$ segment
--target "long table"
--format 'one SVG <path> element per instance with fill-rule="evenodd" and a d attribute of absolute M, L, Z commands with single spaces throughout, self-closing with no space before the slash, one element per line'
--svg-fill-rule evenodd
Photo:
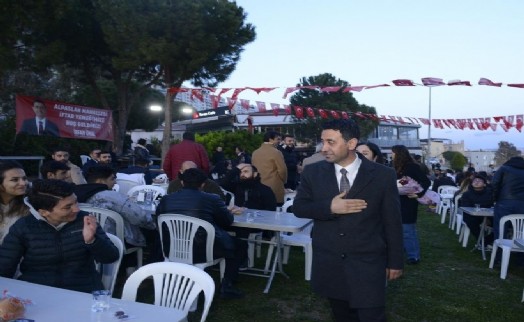
<path fill-rule="evenodd" d="M 307 225 L 311 224 L 312 219 L 298 218 L 291 213 L 252 209 L 248 209 L 240 215 L 235 215 L 235 219 L 232 226 L 273 231 L 275 232 L 275 243 L 276 248 L 272 262 L 272 268 L 269 276 L 263 275 L 256 275 L 261 276 L 268 277 L 268 281 L 264 290 L 264 293 L 268 293 L 273 279 L 278 268 L 278 272 L 287 277 L 282 266 L 282 244 L 281 233 L 296 233 L 302 231 Z M 253 214 L 253 215 L 248 222 L 247 213 Z"/>
<path fill-rule="evenodd" d="M 481 231 L 475 246 L 476 247 L 480 245 L 482 250 L 482 254 L 483 260 L 486 260 L 485 247 L 485 231 L 487 219 L 489 217 L 493 217 L 493 208 L 481 208 L 477 210 L 475 207 L 460 207 L 460 208 L 463 212 L 468 214 L 472 216 L 479 216 L 484 217 L 481 227 Z"/>
<path fill-rule="evenodd" d="M 114 315 L 116 311 L 122 311 L 129 316 L 131 321 L 135 322 L 164 321 L 183 321 L 185 317 L 181 312 L 171 308 L 164 307 L 112 298 L 110 303 L 111 307 L 108 311 L 97 313 L 91 312 L 92 296 L 91 294 L 67 290 L 0 277 L 0 293 L 7 289 L 11 295 L 27 300 L 31 300 L 32 304 L 26 306 L 25 318 L 40 322 L 72 321 L 79 322 L 119 321 Z"/>

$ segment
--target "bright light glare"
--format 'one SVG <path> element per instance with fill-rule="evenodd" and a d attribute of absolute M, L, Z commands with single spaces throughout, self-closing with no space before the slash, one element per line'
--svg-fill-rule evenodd
<path fill-rule="evenodd" d="M 158 105 L 151 105 L 150 108 L 151 111 L 162 111 L 162 106 Z"/>
<path fill-rule="evenodd" d="M 184 107 L 182 110 L 183 113 L 186 114 L 192 114 L 193 110 L 192 108 L 188 107 Z"/>

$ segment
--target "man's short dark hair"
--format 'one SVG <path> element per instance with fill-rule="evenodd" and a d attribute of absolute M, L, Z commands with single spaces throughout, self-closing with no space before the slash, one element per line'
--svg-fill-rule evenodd
<path fill-rule="evenodd" d="M 62 170 L 70 170 L 70 167 L 65 164 L 65 163 L 58 161 L 52 160 L 48 160 L 50 161 L 45 162 L 40 169 L 40 172 L 43 178 L 46 179 L 49 172 L 56 174 L 57 171 Z"/>
<path fill-rule="evenodd" d="M 53 155 L 57 152 L 63 152 L 61 151 L 65 152 L 70 153 L 70 149 L 62 146 L 57 146 L 53 148 L 52 147 L 51 154 L 52 155 Z"/>
<path fill-rule="evenodd" d="M 199 189 L 203 183 L 207 180 L 207 177 L 203 171 L 199 169 L 193 168 L 191 168 L 186 170 L 182 173 L 178 175 L 183 184 L 184 188 L 195 189 Z"/>
<path fill-rule="evenodd" d="M 73 195 L 75 184 L 61 180 L 49 179 L 38 179 L 32 182 L 32 187 L 29 191 L 28 196 L 28 201 L 36 210 L 42 209 L 50 211 L 56 206 L 61 199 Z"/>
<path fill-rule="evenodd" d="M 263 140 L 265 142 L 269 142 L 269 141 L 274 139 L 280 136 L 280 133 L 279 133 L 275 131 L 268 131 L 264 133 Z"/>
<path fill-rule="evenodd" d="M 136 142 L 139 144 L 143 146 L 145 146 L 145 145 L 147 141 L 145 139 L 141 138 Z"/>
<path fill-rule="evenodd" d="M 294 135 L 290 134 L 285 134 L 282 139 L 284 140 L 289 137 L 290 138 L 294 138 Z"/>
<path fill-rule="evenodd" d="M 91 167 L 87 170 L 86 177 L 86 181 L 89 183 L 96 183 L 97 180 L 100 179 L 104 180 L 108 178 L 112 175 L 115 175 L 115 172 L 111 167 L 102 165 L 96 165 Z"/>
<path fill-rule="evenodd" d="M 46 109 L 47 107 L 42 99 L 38 98 L 35 98 L 33 101 L 33 105 L 36 103 L 41 103 Z"/>
<path fill-rule="evenodd" d="M 186 140 L 196 141 L 195 140 L 195 134 L 193 132 L 187 131 L 185 133 L 184 131 L 182 138 Z"/>
<path fill-rule="evenodd" d="M 334 130 L 340 132 L 344 140 L 348 141 L 351 139 L 355 139 L 360 140 L 360 133 L 358 124 L 354 120 L 350 119 L 337 119 L 329 121 L 323 123 L 322 128 L 324 130 Z"/>

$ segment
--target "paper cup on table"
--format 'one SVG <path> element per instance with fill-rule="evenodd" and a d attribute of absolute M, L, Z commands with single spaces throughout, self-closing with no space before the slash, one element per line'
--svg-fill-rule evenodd
<path fill-rule="evenodd" d="M 91 310 L 94 312 L 99 312 L 106 311 L 109 309 L 110 305 L 111 292 L 108 290 L 98 290 L 92 292 L 93 299 L 92 302 Z"/>

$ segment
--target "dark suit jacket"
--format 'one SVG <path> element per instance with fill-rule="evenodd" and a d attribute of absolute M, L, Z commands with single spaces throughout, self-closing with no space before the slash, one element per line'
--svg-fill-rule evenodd
<path fill-rule="evenodd" d="M 305 167 L 293 206 L 294 214 L 298 217 L 315 219 L 312 233 L 313 251 L 312 284 L 313 290 L 323 296 L 347 301 L 355 308 L 377 307 L 385 305 L 386 268 L 403 269 L 403 240 L 398 189 L 396 185 L 396 175 L 393 169 L 370 161 L 360 156 L 362 162 L 354 182 L 347 196 L 348 199 L 364 199 L 368 207 L 359 213 L 344 215 L 333 215 L 330 210 L 331 201 L 339 192 L 334 165 L 323 160 Z"/>
<path fill-rule="evenodd" d="M 32 135 L 38 135 L 38 131 L 36 126 L 36 122 L 35 118 L 30 118 L 32 119 L 28 119 L 24 120 L 21 129 L 18 133 L 24 133 Z M 45 129 L 43 135 L 55 136 L 59 137 L 60 136 L 59 131 L 59 129 L 57 125 L 49 120 L 50 119 L 46 119 Z"/>

